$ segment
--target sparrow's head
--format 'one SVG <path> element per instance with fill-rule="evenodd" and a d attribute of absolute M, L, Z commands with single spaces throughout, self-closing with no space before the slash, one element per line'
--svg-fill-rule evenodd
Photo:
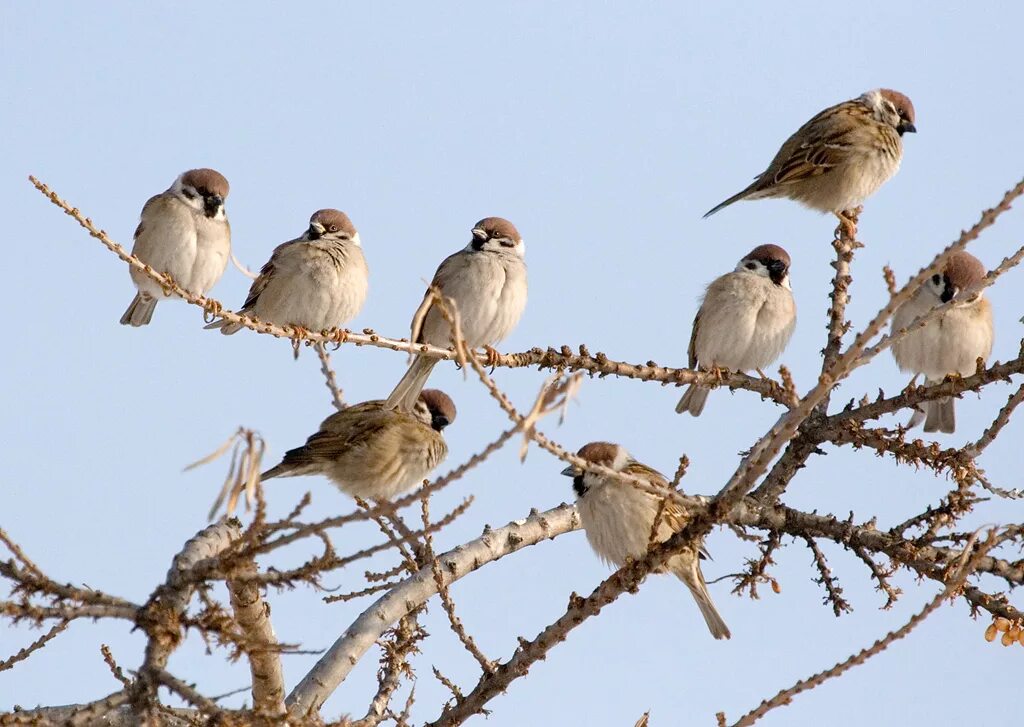
<path fill-rule="evenodd" d="M 916 133 L 914 108 L 910 99 L 905 95 L 897 91 L 889 89 L 877 89 L 866 93 L 861 98 L 872 110 L 879 121 L 893 126 L 901 137 L 906 132 Z"/>
<path fill-rule="evenodd" d="M 957 297 L 964 290 L 975 285 L 983 279 L 987 273 L 985 266 L 974 256 L 964 251 L 960 251 L 950 256 L 947 260 L 942 274 L 935 273 L 925 284 L 924 288 L 932 293 L 941 303 L 945 303 Z M 966 302 L 972 302 L 983 295 L 980 291 L 972 295 Z"/>
<path fill-rule="evenodd" d="M 456 419 L 456 409 L 454 403 L 450 397 L 442 391 L 435 389 L 425 389 L 421 392 L 412 414 L 439 433 Z"/>
<path fill-rule="evenodd" d="M 193 209 L 203 213 L 207 218 L 224 219 L 224 202 L 229 192 L 229 184 L 226 178 L 215 170 L 206 168 L 188 170 L 179 176 L 170 190 Z"/>
<path fill-rule="evenodd" d="M 353 242 L 357 245 L 361 244 L 358 232 L 347 215 L 343 212 L 335 209 L 323 209 L 316 212 L 311 216 L 308 229 L 304 236 L 311 241 L 320 239 Z"/>
<path fill-rule="evenodd" d="M 766 244 L 756 247 L 741 260 L 736 268 L 736 272 L 745 272 L 769 278 L 774 283 L 787 289 L 791 289 L 789 280 L 790 256 L 782 247 L 772 244 Z"/>
<path fill-rule="evenodd" d="M 616 471 L 621 471 L 631 460 L 630 456 L 623 446 L 612 443 L 599 441 L 586 444 L 578 450 L 577 456 L 586 462 L 607 467 Z M 562 470 L 561 474 L 573 478 L 573 488 L 579 497 L 584 496 L 599 476 L 579 469 L 575 466 L 571 465 Z"/>
<path fill-rule="evenodd" d="M 514 225 L 507 220 L 499 217 L 489 217 L 481 220 L 472 228 L 472 238 L 467 249 L 474 251 L 489 251 L 510 253 L 524 258 L 525 250 L 525 244 Z"/>

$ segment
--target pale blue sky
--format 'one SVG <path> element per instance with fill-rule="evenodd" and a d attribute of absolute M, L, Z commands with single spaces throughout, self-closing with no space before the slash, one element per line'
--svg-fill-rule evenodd
<path fill-rule="evenodd" d="M 202 526 L 226 464 L 182 474 L 182 466 L 209 451 L 240 424 L 258 429 L 269 440 L 269 461 L 302 441 L 331 409 L 313 354 L 293 362 L 288 343 L 244 332 L 229 339 L 201 329 L 200 312 L 182 304 L 161 304 L 150 327 L 134 331 L 116 324 L 133 293 L 126 269 L 26 183 L 34 172 L 127 245 L 143 202 L 191 166 L 213 166 L 228 176 L 235 252 L 250 268 L 260 266 L 274 245 L 297 235 L 318 207 L 344 208 L 359 228 L 371 272 L 370 297 L 355 325 L 403 336 L 426 279 L 444 256 L 465 244 L 471 224 L 488 214 L 509 217 L 526 238 L 531 298 L 523 321 L 502 349 L 584 343 L 615 358 L 683 366 L 690 325 L 703 285 L 760 242 L 779 242 L 792 253 L 799 328 L 784 358 L 802 390 L 814 383 L 823 343 L 833 221 L 784 202 L 744 202 L 704 221 L 700 215 L 761 171 L 785 136 L 819 109 L 884 84 L 913 97 L 920 133 L 907 139 L 904 169 L 866 206 L 850 314 L 861 325 L 884 301 L 883 264 L 905 278 L 1022 176 L 1024 99 L 1015 86 L 1022 12 L 1015 4 L 865 2 L 832 7 L 819 2 L 778 4 L 550 3 L 417 5 L 222 3 L 0 3 L 0 195 L 7 234 L 2 308 L 10 313 L 2 381 L 4 462 L 0 524 L 52 575 L 143 601 L 184 541 Z M 649 708 L 653 725 L 712 724 L 719 709 L 733 719 L 776 690 L 837 661 L 903 622 L 938 590 L 900 576 L 906 596 L 888 613 L 856 558 L 825 544 L 854 613 L 837 620 L 823 605 L 807 548 L 791 546 L 777 556 L 782 593 L 754 601 L 732 597 L 726 582 L 711 587 L 734 638 L 725 644 L 710 640 L 686 591 L 672 578 L 654 578 L 586 624 L 493 703 L 489 725 L 557 724 L 628 725 Z M 943 609 L 887 653 L 764 719 L 764 725 L 1013 723 L 1022 652 L 988 645 L 960 603 Z M 682 450 L 691 457 L 687 491 L 714 493 L 778 412 L 745 393 L 714 393 L 700 421 L 672 413 L 679 391 L 631 381 L 587 381 L 565 425 L 548 433 L 572 449 L 591 439 L 621 440 L 639 459 L 671 473 Z M 520 553 L 467 578 L 454 589 L 461 616 L 488 656 L 501 659 L 563 612 L 569 591 L 589 592 L 607 573 L 578 532 Z M 939 498 L 949 483 L 870 455 L 844 451 L 815 459 L 785 495 L 791 505 L 894 524 Z M 0 676 L 0 708 L 91 700 L 116 689 L 98 650 L 106 642 L 126 669 L 138 665 L 143 640 L 119 624 L 77 623 L 42 652 Z M 443 548 L 572 496 L 559 462 L 536 450 L 521 467 L 511 446 L 444 493 L 434 511 L 472 492 L 478 498 L 466 516 L 438 539 Z M 306 593 L 270 594 L 276 630 L 282 641 L 325 649 L 370 601 L 326 606 Z M 469 689 L 477 666 L 451 635 L 435 600 L 425 622 L 432 635 L 418 660 L 416 721 L 432 720 L 446 693 L 430 675 L 431 663 Z M 478 450 L 507 423 L 482 388 L 445 365 L 433 377 L 457 401 L 461 416 L 448 431 L 452 465 Z M 406 359 L 392 352 L 345 347 L 334 358 L 349 401 L 381 397 L 400 376 Z M 170 669 L 214 695 L 249 683 L 246 666 L 207 656 L 194 638 L 171 659 Z M 1022 331 L 1019 272 L 991 292 L 997 327 L 995 359 L 1012 358 Z M 321 478 L 272 482 L 268 496 L 279 515 L 311 488 L 317 515 L 347 511 L 351 505 Z M 960 433 L 939 440 L 953 446 L 977 436 L 1009 394 L 1005 384 L 958 403 Z M 982 463 L 995 483 L 1020 487 L 1021 422 L 1013 423 Z M 370 654 L 327 704 L 325 714 L 362 713 L 373 691 L 376 654 Z M 755 549 L 720 530 L 709 539 L 708 579 L 738 571 Z M 1017 247 L 1024 227 L 1017 209 L 971 249 L 990 266 Z M 905 384 L 888 355 L 844 385 L 836 401 Z M 526 369 L 495 373 L 517 403 L 527 406 L 546 374 Z M 999 501 L 980 508 L 972 523 L 1021 521 L 1024 506 Z M 213 294 L 231 307 L 239 305 L 250 282 L 230 268 Z M 290 688 L 317 658 L 291 655 L 284 660 Z M 2 628 L 0 659 L 35 638 Z M 355 549 L 376 535 L 356 527 L 338 537 L 339 548 Z M 359 588 L 363 564 L 327 583 Z"/>

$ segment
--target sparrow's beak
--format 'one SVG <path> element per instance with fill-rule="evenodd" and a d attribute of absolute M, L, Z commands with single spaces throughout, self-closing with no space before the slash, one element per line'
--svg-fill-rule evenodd
<path fill-rule="evenodd" d="M 481 229 L 475 227 L 472 231 L 473 238 L 470 243 L 473 250 L 478 251 L 482 250 L 487 240 L 487 233 Z"/>
<path fill-rule="evenodd" d="M 564 476 L 571 477 L 575 477 L 578 473 L 577 469 L 571 465 L 562 470 L 560 474 Z"/>
<path fill-rule="evenodd" d="M 431 425 L 434 430 L 439 432 L 441 431 L 450 424 L 448 417 L 441 415 L 434 415 L 432 419 Z"/>
<path fill-rule="evenodd" d="M 906 133 L 916 133 L 917 131 L 916 126 L 912 123 L 906 122 L 901 124 L 899 130 L 901 134 Z"/>
<path fill-rule="evenodd" d="M 324 233 L 326 229 L 322 223 L 318 222 L 311 222 L 308 232 L 309 237 L 314 240 L 319 239 Z"/>

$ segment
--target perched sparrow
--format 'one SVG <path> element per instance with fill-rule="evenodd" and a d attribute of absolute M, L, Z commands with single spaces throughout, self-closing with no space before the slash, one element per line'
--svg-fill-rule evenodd
<path fill-rule="evenodd" d="M 620 481 L 569 466 L 561 474 L 573 477 L 573 486 L 577 496 L 577 507 L 587 539 L 593 549 L 604 561 L 620 567 L 629 559 L 638 559 L 647 554 L 652 527 L 660 505 L 660 498 Z M 704 556 L 702 546 L 685 548 L 670 559 L 660 572 L 671 571 L 689 588 L 714 638 L 730 638 L 730 631 L 717 611 L 707 590 L 698 560 Z M 582 447 L 576 454 L 587 462 L 601 465 L 671 491 L 668 481 L 658 472 L 632 458 L 622 446 L 605 442 L 592 442 Z M 656 543 L 664 542 L 686 525 L 686 514 L 670 500 L 664 507 L 656 535 Z"/>
<path fill-rule="evenodd" d="M 899 168 L 903 152 L 901 136 L 907 132 L 916 132 L 914 108 L 909 98 L 903 94 L 889 89 L 878 89 L 824 110 L 807 122 L 784 143 L 766 170 L 756 177 L 752 184 L 708 211 L 706 217 L 741 199 L 790 198 L 818 211 L 835 213 L 845 223 L 850 222 L 843 212 L 855 208 L 880 188 Z"/>
<path fill-rule="evenodd" d="M 466 344 L 470 347 L 489 347 L 505 338 L 518 323 L 527 302 L 527 275 L 524 261 L 525 245 L 516 228 L 508 220 L 490 216 L 478 222 L 472 229 L 472 239 L 464 249 L 446 258 L 436 271 L 432 283 L 446 297 L 454 300 Z M 447 347 L 451 340 L 450 326 L 434 303 L 434 298 L 429 289 L 412 320 L 411 342 Z M 412 407 L 436 363 L 436 359 L 417 357 L 386 401 L 386 409 L 398 408 L 407 411 Z"/>
<path fill-rule="evenodd" d="M 262 479 L 323 473 L 344 492 L 352 496 L 377 500 L 390 499 L 418 485 L 447 455 L 447 445 L 440 432 L 457 416 L 454 403 L 444 392 L 433 389 L 423 390 L 411 413 L 385 409 L 381 400 L 363 402 L 332 414 L 322 422 L 317 433 L 310 436 L 304 445 L 286 452 L 281 463 L 262 474 Z"/>
<path fill-rule="evenodd" d="M 133 254 L 159 272 L 169 274 L 178 285 L 194 294 L 205 295 L 221 277 L 227 264 L 230 251 L 230 229 L 223 203 L 229 192 L 228 181 L 217 171 L 210 169 L 195 169 L 182 173 L 168 190 L 149 199 L 142 210 L 140 223 L 135 232 Z M 141 272 L 131 267 L 131 278 L 139 291 L 120 320 L 121 324 L 141 326 L 149 323 L 159 298 L 165 295 L 160 285 Z"/>
<path fill-rule="evenodd" d="M 723 368 L 733 371 L 759 370 L 775 361 L 783 352 L 794 330 L 796 319 L 796 310 L 789 279 L 790 255 L 778 245 L 767 244 L 756 247 L 741 260 L 735 270 L 716 279 L 708 287 L 694 321 L 688 352 L 688 367 L 704 370 Z M 675 408 L 678 413 L 687 411 L 694 416 L 700 416 L 710 389 L 691 384 Z"/>
<path fill-rule="evenodd" d="M 976 371 L 978 358 L 987 359 L 993 347 L 993 323 L 991 305 L 980 290 L 963 300 L 961 292 L 982 280 L 986 274 L 985 266 L 968 252 L 958 252 L 948 258 L 944 270 L 924 283 L 912 298 L 895 311 L 891 325 L 892 332 L 901 330 L 936 306 L 954 300 L 954 305 L 935 319 L 909 332 L 892 346 L 892 352 L 900 370 L 924 375 L 928 384 L 941 382 L 947 375 L 971 375 Z M 912 428 L 924 420 L 924 431 L 953 433 L 955 429 L 954 400 L 949 397 L 921 403 L 908 424 Z"/>
<path fill-rule="evenodd" d="M 316 332 L 341 326 L 358 314 L 365 301 L 368 285 L 368 270 L 362 250 L 358 233 L 346 214 L 335 209 L 324 209 L 313 214 L 307 231 L 297 239 L 278 245 L 250 289 L 240 314 L 254 316 L 262 321 L 279 325 L 290 325 Z M 218 320 L 205 327 L 219 328 L 223 334 L 230 335 L 243 328 L 240 324 Z"/>

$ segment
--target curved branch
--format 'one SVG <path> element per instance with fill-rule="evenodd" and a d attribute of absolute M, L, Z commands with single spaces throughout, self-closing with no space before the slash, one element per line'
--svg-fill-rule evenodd
<path fill-rule="evenodd" d="M 317 710 L 344 679 L 363 655 L 393 623 L 438 592 L 438 584 L 431 569 L 423 569 L 405 580 L 378 600 L 352 623 L 345 632 L 294 689 L 287 700 L 292 715 L 303 716 Z M 478 538 L 437 557 L 442 565 L 443 583 L 448 585 L 486 564 L 529 546 L 579 528 L 578 517 L 574 506 L 564 504 L 540 513 L 534 512 L 524 520 L 514 521 L 499 529 L 487 530 Z"/>
<path fill-rule="evenodd" d="M 339 345 L 347 343 L 406 352 L 443 360 L 455 360 L 455 350 L 424 344 L 414 344 L 403 338 L 390 338 L 379 335 L 371 329 L 364 329 L 363 334 L 337 329 L 314 332 L 288 326 L 279 326 L 227 310 L 214 298 L 195 294 L 182 288 L 169 276 L 159 272 L 138 258 L 130 254 L 91 221 L 34 176 L 29 176 L 30 182 L 53 203 L 78 222 L 86 231 L 131 267 L 141 272 L 160 285 L 167 295 L 173 294 L 192 304 L 203 308 L 207 315 L 219 317 L 259 333 L 290 339 L 297 344 L 302 342 Z M 782 386 L 773 380 L 754 378 L 741 373 L 727 373 L 720 375 L 683 368 L 674 369 L 659 366 L 653 362 L 642 365 L 612 361 L 600 352 L 592 357 L 583 345 L 575 356 L 567 345 L 559 350 L 534 348 L 526 352 L 500 355 L 493 361 L 486 355 L 471 353 L 479 362 L 499 367 L 514 368 L 533 366 L 586 372 L 600 376 L 613 375 L 625 378 L 681 385 L 695 383 L 712 388 L 725 385 L 732 389 L 746 389 L 784 406 L 789 401 Z"/>
<path fill-rule="evenodd" d="M 171 653 L 180 643 L 183 637 L 183 617 L 195 590 L 195 581 L 191 576 L 194 570 L 223 553 L 242 537 L 241 524 L 234 518 L 208 526 L 192 537 L 174 558 L 164 583 L 153 594 L 138 615 L 137 623 L 146 633 L 148 638 L 133 701 L 140 704 L 154 697 L 159 683 L 158 677 L 165 668 Z"/>

